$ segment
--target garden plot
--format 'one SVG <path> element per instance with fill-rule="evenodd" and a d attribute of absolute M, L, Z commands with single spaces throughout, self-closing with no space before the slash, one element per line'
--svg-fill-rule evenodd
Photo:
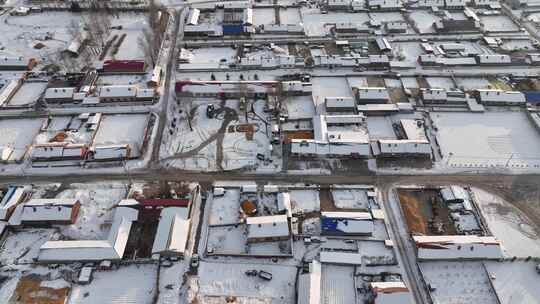
<path fill-rule="evenodd" d="M 353 98 L 352 90 L 346 78 L 340 77 L 313 77 L 312 80 L 312 91 L 313 101 L 315 105 L 317 113 L 325 113 L 325 97 L 348 97 Z"/>
<path fill-rule="evenodd" d="M 123 85 L 136 85 L 140 87 L 147 87 L 146 83 L 149 79 L 148 74 L 137 75 L 133 74 L 134 75 L 99 75 L 97 82 L 97 86 Z"/>
<path fill-rule="evenodd" d="M 490 82 L 487 79 L 483 78 L 456 78 L 457 87 L 461 89 L 468 90 L 482 89 L 486 89 L 491 88 Z"/>
<path fill-rule="evenodd" d="M 192 59 L 191 59 L 190 63 L 215 63 L 224 62 L 229 64 L 231 63 L 235 63 L 236 61 L 237 50 L 230 47 L 214 47 L 212 48 L 198 48 L 189 50 L 193 55 Z"/>
<path fill-rule="evenodd" d="M 0 120 L 0 147 L 3 151 L 3 159 L 9 161 L 20 161 L 23 159 L 28 148 L 32 143 L 35 136 L 37 135 L 45 119 L 37 118 L 35 119 L 4 119 Z M 12 153 L 8 153 L 9 150 L 12 150 Z"/>
<path fill-rule="evenodd" d="M 438 88 L 443 89 L 450 90 L 455 88 L 455 85 L 451 78 L 447 77 L 424 77 L 427 82 L 429 86 L 429 88 Z"/>
<path fill-rule="evenodd" d="M 523 112 L 489 112 L 481 114 L 465 113 L 452 113 L 432 112 L 431 117 L 435 126 L 438 130 L 437 137 L 443 157 L 442 163 L 452 167 L 469 168 L 479 168 L 500 167 L 514 169 L 540 168 L 540 136 Z"/>
<path fill-rule="evenodd" d="M 500 303 L 508 304 L 513 303 L 518 304 L 533 303 L 537 303 L 540 298 L 540 290 L 538 287 L 540 284 L 540 277 L 535 269 L 537 262 L 532 261 L 526 262 L 521 261 L 505 262 L 490 262 L 485 262 L 485 266 L 491 278 L 491 282 L 499 298 Z"/>
<path fill-rule="evenodd" d="M 300 212 L 312 212 L 320 210 L 320 201 L 319 192 L 315 190 L 290 190 L 290 197 L 293 213 Z"/>
<path fill-rule="evenodd" d="M 369 201 L 366 190 L 352 189 L 344 189 L 342 190 L 333 190 L 331 191 L 334 203 L 337 208 L 352 209 L 359 209 L 368 210 L 370 206 L 369 205 Z"/>
<path fill-rule="evenodd" d="M 382 23 L 389 22 L 405 22 L 405 20 L 403 16 L 400 12 L 371 12 L 373 13 L 369 13 L 369 16 L 372 20 L 377 21 Z"/>
<path fill-rule="evenodd" d="M 488 32 L 512 32 L 519 31 L 519 27 L 508 17 L 504 15 L 496 15 L 494 16 L 480 16 L 480 20 L 483 25 L 484 30 Z"/>
<path fill-rule="evenodd" d="M 68 32 L 69 25 L 73 22 L 78 23 L 82 20 L 80 14 L 74 14 L 70 12 L 54 12 L 50 12 L 36 13 L 25 16 L 10 16 L 7 14 L 3 15 L 4 22 L 2 22 L 2 34 L 0 38 L 0 47 L 5 48 L 4 52 L 12 56 L 20 56 L 42 60 L 48 58 L 49 54 L 63 50 L 69 45 L 71 38 Z M 35 49 L 34 46 L 39 43 L 45 46 L 40 49 Z"/>
<path fill-rule="evenodd" d="M 149 115 L 145 114 L 122 114 L 118 115 L 105 115 L 102 119 L 94 140 L 94 145 L 100 146 L 129 144 L 131 148 L 131 156 L 136 157 L 140 156 L 141 150 L 146 134 L 149 119 Z"/>
<path fill-rule="evenodd" d="M 434 15 L 430 13 L 426 10 L 415 10 L 410 13 L 410 18 L 414 23 L 419 32 L 423 34 L 424 33 L 434 33 L 435 31 L 434 27 L 433 26 L 434 23 L 440 20 L 440 17 Z"/>
<path fill-rule="evenodd" d="M 38 100 L 40 96 L 45 90 L 47 86 L 47 82 L 24 82 L 22 86 L 18 89 L 14 96 L 9 100 L 8 106 L 24 106 L 28 105 L 33 104 Z"/>
<path fill-rule="evenodd" d="M 490 284 L 486 271 L 482 262 L 421 262 L 419 265 L 423 278 L 429 286 L 434 286 L 436 290 L 430 291 L 431 297 L 434 303 L 443 304 L 474 303 L 481 304 L 489 304 L 498 303 L 496 294 Z"/>
<path fill-rule="evenodd" d="M 284 103 L 286 108 L 289 120 L 304 119 L 310 119 L 316 114 L 312 96 L 291 96 L 287 97 Z"/>
<path fill-rule="evenodd" d="M 96 271 L 93 275 L 93 281 L 87 285 L 77 285 L 73 287 L 70 297 L 68 302 L 73 304 L 110 303 L 127 303 L 148 304 L 153 303 L 153 299 L 156 292 L 155 288 L 157 272 L 157 266 L 153 264 L 148 265 L 137 265 L 123 266 L 113 271 Z"/>
<path fill-rule="evenodd" d="M 370 19 L 367 13 L 360 13 L 330 12 L 327 14 L 321 14 L 319 9 L 312 9 L 302 8 L 301 11 L 302 20 L 304 24 L 304 29 L 307 36 L 326 36 L 329 32 L 330 24 L 334 24 L 342 22 L 345 23 L 350 23 L 363 24 L 369 21 Z"/>
<path fill-rule="evenodd" d="M 527 257 L 529 256 L 540 257 L 540 235 L 538 228 L 526 214 L 502 198 L 479 189 L 474 189 L 474 194 L 478 205 L 493 235 L 502 242 L 506 255 L 512 257 Z"/>
<path fill-rule="evenodd" d="M 236 224 L 239 222 L 240 194 L 240 190 L 237 188 L 232 189 L 228 188 L 227 189 L 224 195 L 219 197 L 213 197 L 211 204 L 209 223 L 209 225 L 217 225 Z"/>
<path fill-rule="evenodd" d="M 399 43 L 392 43 L 393 51 L 395 55 L 399 60 L 413 62 L 417 62 L 419 56 L 425 53 L 421 46 L 418 42 L 401 42 Z"/>
<path fill-rule="evenodd" d="M 9 233 L 3 245 L 0 249 L 0 264 L 5 265 L 13 265 L 19 263 L 33 263 L 33 259 L 37 258 L 41 245 L 48 241 L 54 232 L 54 229 L 23 229 L 13 233 Z"/>
<path fill-rule="evenodd" d="M 375 139 L 398 139 L 393 128 L 393 122 L 390 116 L 369 116 L 367 119 L 367 123 L 368 131 L 370 138 Z"/>
<path fill-rule="evenodd" d="M 254 26 L 257 26 L 267 24 L 276 24 L 276 19 L 275 12 L 274 8 L 254 8 L 253 11 L 253 20 Z"/>
<path fill-rule="evenodd" d="M 127 196 L 127 185 L 116 182 L 111 183 L 77 184 L 70 185 L 70 188 L 61 192 L 56 196 L 57 198 L 70 199 L 74 198 L 80 201 L 81 205 L 75 224 L 71 225 L 62 225 L 58 226 L 60 234 L 69 239 L 82 240 L 90 239 L 95 240 L 105 239 L 109 233 L 109 224 L 112 219 L 114 211 L 114 206 Z"/>
<path fill-rule="evenodd" d="M 296 303 L 295 292 L 295 281 L 297 270 L 295 266 L 270 265 L 242 263 L 220 263 L 203 261 L 200 264 L 198 271 L 199 278 L 198 282 L 198 303 L 209 303 L 209 298 L 233 296 L 244 300 L 249 299 L 239 303 L 257 303 L 288 304 Z M 272 281 L 265 281 L 258 277 L 247 276 L 245 272 L 252 269 L 268 271 L 273 275 Z M 188 303 L 195 303 L 197 300 L 192 299 L 188 299 Z"/>
<path fill-rule="evenodd" d="M 295 7 L 291 7 L 285 8 L 287 7 L 281 7 L 279 11 L 281 24 L 294 24 L 294 25 L 298 24 L 302 22 L 299 10 Z"/>
<path fill-rule="evenodd" d="M 111 30 L 109 37 L 113 37 L 115 34 L 118 37 L 113 45 L 117 43 L 122 36 L 125 35 L 125 37 L 120 45 L 116 54 L 112 54 L 110 49 L 107 55 L 106 59 L 127 60 L 133 60 L 137 59 L 141 60 L 145 59 L 143 48 L 139 46 L 139 37 L 143 37 L 143 29 L 147 27 L 146 14 L 136 13 L 122 13 L 117 16 L 117 18 L 111 18 L 111 26 L 116 27 L 121 26 L 122 30 Z"/>
<path fill-rule="evenodd" d="M 322 265 L 321 292 L 321 303 L 328 304 L 332 303 L 335 304 L 346 304 L 355 303 L 354 271 L 354 267 L 327 265 Z"/>
<path fill-rule="evenodd" d="M 241 224 L 236 225 L 218 226 L 210 226 L 208 230 L 207 252 L 211 254 L 228 255 L 243 254 L 247 254 L 247 229 L 245 225 Z"/>

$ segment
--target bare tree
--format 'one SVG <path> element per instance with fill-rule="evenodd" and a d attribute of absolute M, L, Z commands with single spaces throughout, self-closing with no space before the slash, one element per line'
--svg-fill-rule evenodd
<path fill-rule="evenodd" d="M 148 4 L 147 27 L 143 29 L 143 34 L 139 37 L 138 42 L 144 53 L 147 59 L 147 63 L 153 66 L 157 63 L 159 52 L 166 27 L 166 12 L 163 6 L 157 4 L 155 0 L 150 0 Z"/>
<path fill-rule="evenodd" d="M 110 17 L 109 10 L 104 2 L 96 0 L 92 0 L 89 5 L 89 9 L 87 13 L 83 17 L 83 18 L 88 35 L 88 38 L 99 47 L 103 48 L 106 42 L 108 36 L 110 32 L 111 21 Z"/>

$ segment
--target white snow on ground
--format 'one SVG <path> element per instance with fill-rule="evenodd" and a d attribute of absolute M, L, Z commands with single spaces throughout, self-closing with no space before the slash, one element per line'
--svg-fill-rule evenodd
<path fill-rule="evenodd" d="M 329 265 L 323 265 L 322 268 L 321 297 L 321 304 L 346 304 L 355 303 L 354 273 L 354 267 Z"/>
<path fill-rule="evenodd" d="M 488 80 L 484 78 L 456 78 L 456 80 L 458 88 L 461 88 L 465 90 L 470 90 L 481 89 L 485 88 L 486 89 L 490 87 L 490 84 Z"/>
<path fill-rule="evenodd" d="M 54 230 L 50 229 L 25 229 L 14 233 L 10 233 L 0 250 L 0 264 L 7 265 L 14 264 L 18 262 L 23 263 L 31 263 L 38 255 L 39 249 L 44 242 L 48 241 Z"/>
<path fill-rule="evenodd" d="M 528 216 L 508 202 L 497 196 L 476 188 L 474 188 L 474 194 L 477 202 L 488 225 L 494 236 L 501 240 L 507 256 L 525 257 L 530 256 L 540 257 L 540 236 L 536 233 L 532 222 Z"/>
<path fill-rule="evenodd" d="M 433 23 L 440 20 L 440 17 L 434 15 L 429 13 L 428 11 L 422 10 L 413 10 L 410 14 L 410 19 L 414 21 L 418 30 L 422 33 L 434 33 L 435 31 L 434 26 L 433 28 Z"/>
<path fill-rule="evenodd" d="M 318 211 L 320 210 L 320 203 L 319 192 L 315 190 L 290 190 L 290 197 L 293 213 L 296 212 L 301 211 L 305 212 Z"/>
<path fill-rule="evenodd" d="M 425 281 L 436 289 L 430 293 L 434 303 L 441 304 L 461 304 L 465 303 L 486 304 L 492 304 L 497 303 L 496 295 L 489 282 L 489 279 L 482 262 L 447 262 L 441 261 L 439 262 L 425 262 L 419 263 L 420 269 Z"/>
<path fill-rule="evenodd" d="M 180 291 L 181 285 L 185 271 L 187 270 L 186 263 L 182 261 L 182 262 L 173 263 L 172 267 L 161 267 L 159 276 L 159 297 L 158 304 L 180 304 Z"/>
<path fill-rule="evenodd" d="M 132 147 L 132 156 L 138 156 L 145 136 L 145 131 L 148 125 L 149 115 L 143 114 L 120 114 L 116 115 L 104 115 L 99 127 L 94 140 L 94 145 L 105 145 L 128 144 Z"/>
<path fill-rule="evenodd" d="M 247 239 L 247 229 L 245 225 L 240 225 L 236 226 L 230 225 L 232 226 L 225 226 L 211 227 L 209 228 L 208 237 L 207 252 L 212 252 L 216 254 L 230 254 L 247 253 L 246 249 Z"/>
<path fill-rule="evenodd" d="M 540 168 L 540 136 L 524 112 L 502 112 L 470 113 L 453 113 L 431 112 L 431 117 L 436 128 L 438 128 L 437 139 L 442 151 L 444 164 L 451 167 L 470 168 L 479 168 L 500 167 L 512 169 Z"/>
<path fill-rule="evenodd" d="M 285 7 L 279 9 L 281 25 L 282 24 L 297 24 L 301 23 L 300 14 L 299 9 L 295 7 L 283 8 Z"/>
<path fill-rule="evenodd" d="M 37 101 L 39 97 L 45 90 L 47 86 L 47 82 L 25 82 L 19 89 L 15 94 L 9 101 L 8 106 L 21 106 L 31 104 Z"/>
<path fill-rule="evenodd" d="M 40 60 L 46 58 L 50 54 L 67 47 L 70 42 L 70 38 L 67 29 L 71 21 L 80 22 L 81 18 L 79 14 L 75 14 L 68 12 L 45 12 L 43 13 L 37 13 L 26 16 L 10 16 L 7 13 L 0 17 L 0 22 L 2 22 L 2 34 L 0 37 L 0 46 L 5 47 L 4 53 L 20 56 L 31 57 Z M 32 47 L 38 42 L 42 43 L 46 46 L 39 50 Z M 47 33 L 52 34 L 53 39 L 45 40 Z"/>
<path fill-rule="evenodd" d="M 109 36 L 118 35 L 117 42 L 121 35 L 126 34 L 127 35 L 120 46 L 116 55 L 112 56 L 108 55 L 107 58 L 120 60 L 139 59 L 143 59 L 145 58 L 143 50 L 138 44 L 139 37 L 142 37 L 142 31 L 146 26 L 146 15 L 138 13 L 123 13 L 118 16 L 118 18 L 111 18 L 111 26 L 122 26 L 122 30 L 112 30 Z"/>
<path fill-rule="evenodd" d="M 275 14 L 274 12 L 274 8 L 257 8 L 253 9 L 253 21 L 255 26 L 267 24 L 275 24 L 276 22 Z"/>
<path fill-rule="evenodd" d="M 367 125 L 370 138 L 375 139 L 397 139 L 395 132 L 392 125 L 393 122 L 390 116 L 369 116 L 367 119 Z"/>
<path fill-rule="evenodd" d="M 347 79 L 343 78 L 333 77 L 315 77 L 311 79 L 312 83 L 312 91 L 313 101 L 315 105 L 317 113 L 326 113 L 325 102 L 325 97 L 352 97 L 352 90 Z"/>
<path fill-rule="evenodd" d="M 72 239 L 102 239 L 106 238 L 109 232 L 109 227 L 105 223 L 111 220 L 114 212 L 112 208 L 115 205 L 126 196 L 127 185 L 115 182 L 110 183 L 78 184 L 71 185 L 69 189 L 63 191 L 56 196 L 59 198 L 75 198 L 80 201 L 81 207 L 75 225 L 60 226 L 60 233 L 65 236 Z"/>
<path fill-rule="evenodd" d="M 485 262 L 486 269 L 492 278 L 491 281 L 500 299 L 500 303 L 507 304 L 521 304 L 538 303 L 540 300 L 540 276 L 535 270 L 537 262 L 532 261 L 528 262 L 518 261 L 513 262 Z"/>
<path fill-rule="evenodd" d="M 148 304 L 152 303 L 155 291 L 155 283 L 157 272 L 157 265 L 131 265 L 129 266 L 123 266 L 113 271 L 94 272 L 94 280 L 88 285 L 77 285 L 72 289 L 68 304 L 74 304 L 116 303 L 127 303 Z"/>
<path fill-rule="evenodd" d="M 193 55 L 193 57 L 189 63 L 201 63 L 220 62 L 224 60 L 228 63 L 234 63 L 236 60 L 237 50 L 230 47 L 215 47 L 211 48 L 204 48 L 190 49 Z"/>
<path fill-rule="evenodd" d="M 9 159 L 16 160 L 22 159 L 28 147 L 32 142 L 34 138 L 37 134 L 43 122 L 43 119 L 2 119 L 0 122 L 0 148 L 10 147 L 14 149 L 12 157 Z"/>
<path fill-rule="evenodd" d="M 447 77 L 425 77 L 425 79 L 429 85 L 430 88 L 440 88 L 449 90 L 455 88 L 455 86 L 451 78 Z"/>
<path fill-rule="evenodd" d="M 232 224 L 238 223 L 239 219 L 240 195 L 239 189 L 227 189 L 224 196 L 218 197 L 214 197 L 211 203 L 211 208 L 209 221 L 209 225 L 213 225 Z"/>
<path fill-rule="evenodd" d="M 287 97 L 284 102 L 287 113 L 290 120 L 301 119 L 310 119 L 316 114 L 312 96 L 293 96 Z"/>
<path fill-rule="evenodd" d="M 200 264 L 198 271 L 199 277 L 199 291 L 201 295 L 210 296 L 228 296 L 232 295 L 242 297 L 251 297 L 267 299 L 271 299 L 271 303 L 280 304 L 295 303 L 295 287 L 296 267 L 292 266 L 284 266 L 272 264 L 266 265 L 259 264 L 235 263 L 215 263 L 203 261 Z M 272 273 L 273 278 L 270 282 L 257 277 L 250 277 L 245 275 L 245 271 L 251 269 L 264 270 Z"/>
<path fill-rule="evenodd" d="M 332 190 L 332 195 L 334 202 L 337 208 L 365 209 L 369 209 L 369 203 L 366 190 L 355 190 L 351 189 L 349 190 Z"/>
<path fill-rule="evenodd" d="M 303 7 L 301 9 L 302 20 L 304 24 L 304 29 L 307 36 L 325 36 L 328 32 L 328 27 L 323 26 L 326 24 L 333 24 L 341 22 L 362 24 L 370 20 L 370 19 L 367 13 L 354 13 L 338 12 L 334 12 L 327 14 L 321 14 L 319 9 L 310 9 Z"/>

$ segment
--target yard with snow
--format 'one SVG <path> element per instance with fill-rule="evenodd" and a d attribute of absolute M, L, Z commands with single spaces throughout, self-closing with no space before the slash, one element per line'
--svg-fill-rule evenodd
<path fill-rule="evenodd" d="M 119 114 L 115 115 L 104 115 L 94 140 L 94 145 L 103 146 L 112 145 L 129 144 L 132 150 L 132 156 L 139 156 L 147 130 L 149 118 L 150 116 L 146 114 Z"/>
<path fill-rule="evenodd" d="M 513 169 L 528 169 L 540 167 L 540 135 L 529 120 L 524 112 L 498 112 L 474 113 L 454 113 L 432 112 L 431 116 L 435 126 L 438 130 L 437 139 L 442 151 L 444 164 L 451 167 L 462 168 L 489 168 L 493 167 Z"/>

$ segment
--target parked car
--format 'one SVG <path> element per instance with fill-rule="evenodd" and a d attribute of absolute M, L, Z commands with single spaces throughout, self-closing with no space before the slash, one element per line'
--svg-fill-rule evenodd
<path fill-rule="evenodd" d="M 191 257 L 190 266 L 193 268 L 197 268 L 199 265 L 199 256 L 196 254 L 195 254 Z"/>
<path fill-rule="evenodd" d="M 268 272 L 261 270 L 258 272 L 258 276 L 263 279 L 268 281 L 272 280 L 272 274 Z"/>

